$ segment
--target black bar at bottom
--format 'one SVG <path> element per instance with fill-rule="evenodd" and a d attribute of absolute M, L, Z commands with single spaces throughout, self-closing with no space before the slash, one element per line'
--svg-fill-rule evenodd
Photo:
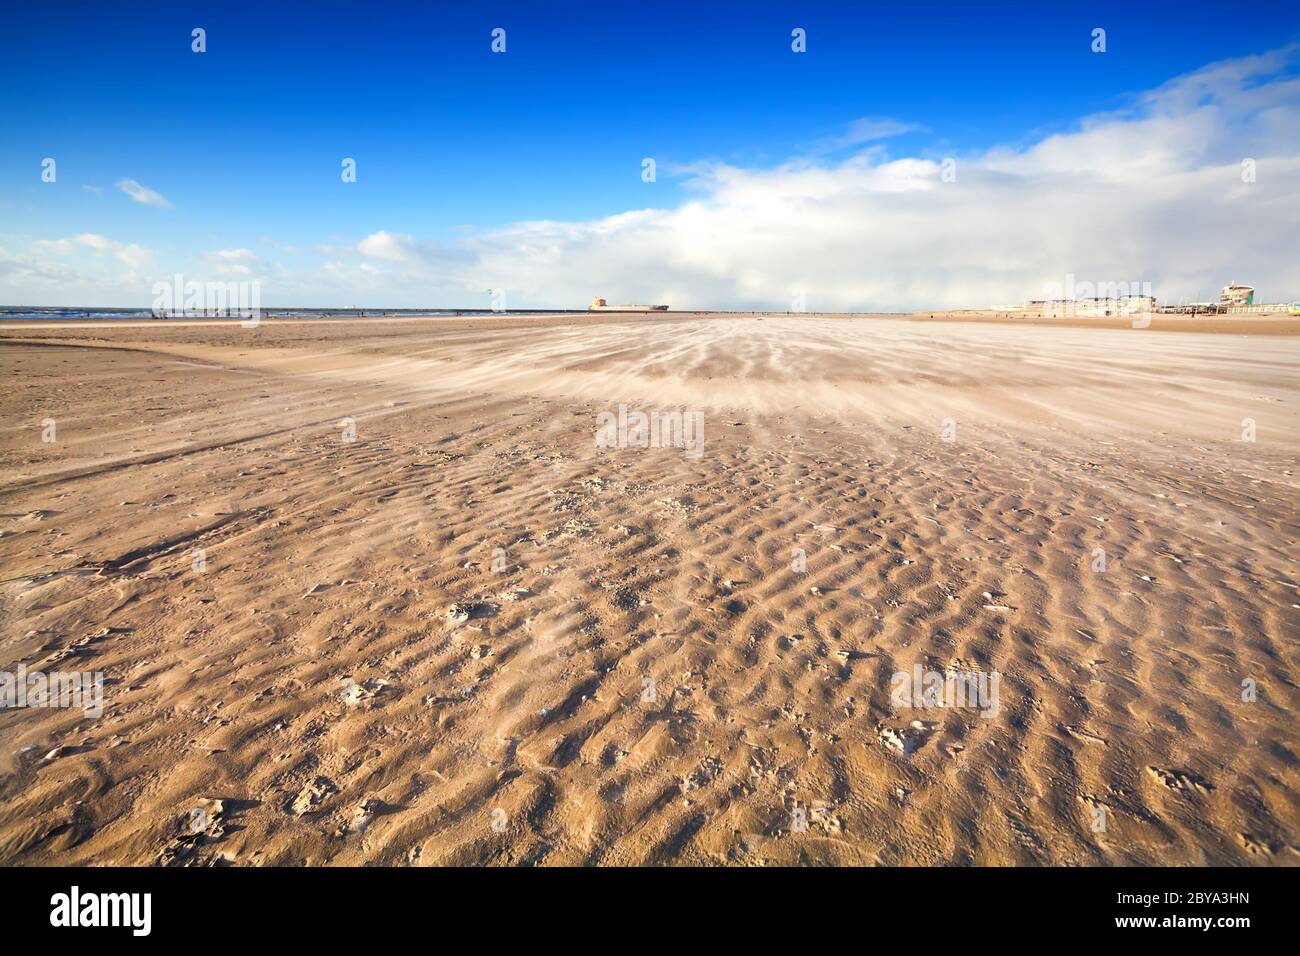
<path fill-rule="evenodd" d="M 29 943 L 30 934 L 69 941 L 116 940 L 131 945 L 193 941 L 285 940 L 292 943 L 396 940 L 394 933 L 429 933 L 449 944 L 453 928 L 540 942 L 538 933 L 561 945 L 566 923 L 577 938 L 595 942 L 602 922 L 619 939 L 630 933 L 647 941 L 699 940 L 711 923 L 728 942 L 784 924 L 790 930 L 837 924 L 842 932 L 881 919 L 905 934 L 911 925 L 923 940 L 930 931 L 1047 932 L 1062 940 L 1141 938 L 1185 942 L 1190 935 L 1227 944 L 1257 930 L 1285 927 L 1283 869 L 741 869 L 726 871 L 691 869 L 386 869 L 382 868 L 262 869 L 11 868 L 0 870 L 0 912 L 12 940 Z"/>

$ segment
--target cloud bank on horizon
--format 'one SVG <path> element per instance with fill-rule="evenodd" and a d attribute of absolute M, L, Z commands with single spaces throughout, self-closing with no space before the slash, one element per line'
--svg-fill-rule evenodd
<path fill-rule="evenodd" d="M 581 308 L 596 293 L 615 301 L 664 302 L 676 308 L 789 310 L 800 297 L 810 311 L 984 307 L 1042 297 L 1066 281 L 1149 282 L 1161 302 L 1212 298 L 1229 279 L 1249 282 L 1266 301 L 1300 300 L 1300 78 L 1294 74 L 1300 48 L 1295 45 L 1254 56 L 1217 62 L 1136 96 L 1124 111 L 1084 117 L 1072 130 L 970 154 L 943 149 L 912 156 L 890 156 L 889 138 L 925 127 L 906 118 L 866 117 L 773 168 L 746 167 L 719 162 L 659 163 L 659 172 L 685 177 L 694 198 L 672 208 L 653 207 L 654 184 L 646 184 L 648 206 L 586 221 L 526 221 L 449 241 L 429 241 L 403 231 L 401 222 L 353 240 L 334 241 L 288 267 L 277 259 L 275 246 L 249 237 L 251 248 L 215 249 L 199 259 L 172 260 L 132 238 L 89 235 L 35 239 L 24 252 L 0 250 L 0 297 L 15 303 L 148 304 L 152 282 L 178 272 L 199 280 L 259 279 L 263 304 L 486 307 L 489 289 L 504 289 L 508 308 Z M 167 199 L 126 178 L 117 185 L 137 202 L 169 209 Z"/>

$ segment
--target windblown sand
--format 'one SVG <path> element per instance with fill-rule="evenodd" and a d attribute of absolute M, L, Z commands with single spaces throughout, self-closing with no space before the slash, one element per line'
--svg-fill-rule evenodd
<path fill-rule="evenodd" d="M 63 708 L 0 710 L 0 864 L 1300 864 L 1296 456 L 1300 441 L 1300 337 L 1142 330 L 1024 327 L 870 319 L 602 316 L 398 321 L 217 323 L 9 327 L 1 331 L 0 669 L 103 672 L 103 716 Z M 596 448 L 597 414 L 618 408 L 703 411 L 705 448 Z M 890 679 L 920 663 L 924 671 L 999 674 L 998 708 L 899 706 Z"/>

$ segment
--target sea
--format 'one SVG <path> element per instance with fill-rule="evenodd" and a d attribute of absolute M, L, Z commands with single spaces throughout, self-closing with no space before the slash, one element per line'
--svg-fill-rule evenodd
<path fill-rule="evenodd" d="M 587 310 L 546 310 L 542 309 L 522 310 L 461 309 L 432 308 L 420 309 L 324 308 L 299 307 L 289 308 L 264 308 L 260 310 L 261 318 L 372 318 L 418 316 L 471 316 L 561 314 L 586 314 Z M 87 306 L 67 307 L 0 306 L 0 321 L 117 320 L 154 320 L 165 321 L 169 318 L 191 320 L 204 317 L 187 315 L 157 316 L 148 308 L 120 308 Z M 240 318 L 237 314 L 228 317 L 214 315 L 210 318 Z"/>

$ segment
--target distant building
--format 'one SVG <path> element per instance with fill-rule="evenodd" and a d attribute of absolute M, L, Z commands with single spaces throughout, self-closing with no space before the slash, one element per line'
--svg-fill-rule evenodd
<path fill-rule="evenodd" d="M 1036 313 L 1042 317 L 1062 317 L 1074 314 L 1074 299 L 1046 299 L 1044 300 L 1030 300 L 1026 306 L 1026 311 Z"/>
<path fill-rule="evenodd" d="M 1153 295 L 1128 295 L 1124 296 L 1066 299 L 1030 300 L 1026 306 L 1026 311 L 1036 313 L 1042 317 L 1083 317 L 1129 316 L 1156 311 L 1156 301 Z"/>
<path fill-rule="evenodd" d="M 1099 317 L 1129 317 L 1154 313 L 1167 314 L 1217 315 L 1230 314 L 1296 314 L 1296 306 L 1289 303 L 1256 303 L 1254 288 L 1234 281 L 1223 287 L 1219 300 L 1211 302 L 1194 302 L 1177 305 L 1158 305 L 1155 297 L 1149 294 L 1135 295 L 1113 294 L 1107 296 L 1029 300 L 1022 311 L 1029 315 L 1046 318 Z"/>
<path fill-rule="evenodd" d="M 1130 295 L 1108 298 L 1099 297 L 1079 300 L 1078 304 L 1079 310 L 1077 314 L 1093 316 L 1105 316 L 1128 315 L 1146 313 L 1154 310 L 1156 303 L 1154 296 L 1144 295 Z"/>
<path fill-rule="evenodd" d="M 1246 285 L 1241 285 L 1233 281 L 1222 289 L 1219 301 L 1220 304 L 1226 307 L 1243 306 L 1249 306 L 1254 304 L 1254 288 Z"/>

